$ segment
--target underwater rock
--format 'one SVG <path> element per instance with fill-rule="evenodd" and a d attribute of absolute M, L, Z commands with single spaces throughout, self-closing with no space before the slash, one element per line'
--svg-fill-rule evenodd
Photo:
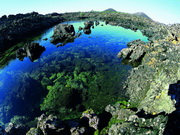
<path fill-rule="evenodd" d="M 76 37 L 80 37 L 82 34 L 82 32 L 80 32 L 76 34 Z"/>
<path fill-rule="evenodd" d="M 50 135 L 63 134 L 65 131 L 65 126 L 63 125 L 61 120 L 60 120 L 56 117 L 51 115 L 47 116 L 44 114 L 42 114 L 38 119 L 37 128 L 38 130 L 38 128 L 42 131 L 44 135 Z"/>
<path fill-rule="evenodd" d="M 44 135 L 42 131 L 38 128 L 32 128 L 25 134 L 28 135 Z"/>
<path fill-rule="evenodd" d="M 29 57 L 29 58 L 32 62 L 38 59 L 45 50 L 45 47 L 39 45 L 39 43 L 30 43 L 26 44 L 23 48 L 18 49 L 16 52 L 16 56 L 19 60 L 23 61 L 24 57 Z"/>
<path fill-rule="evenodd" d="M 82 135 L 86 133 L 87 133 L 87 129 L 84 127 L 79 128 L 78 126 L 77 128 L 75 127 L 70 129 L 71 135 Z"/>
<path fill-rule="evenodd" d="M 47 38 L 42 39 L 45 41 L 46 41 L 49 39 Z"/>
<path fill-rule="evenodd" d="M 90 127 L 94 128 L 96 131 L 98 128 L 99 122 L 99 118 L 97 116 L 94 112 L 94 111 L 90 109 L 85 111 L 82 113 L 82 119 L 87 119 L 88 120 L 89 126 Z"/>
<path fill-rule="evenodd" d="M 30 77 L 24 76 L 22 77 L 18 77 L 14 79 L 16 80 L 12 80 L 12 82 L 14 81 L 16 82 L 21 81 L 21 83 L 15 87 L 12 87 L 11 90 L 6 92 L 7 96 L 5 98 L 3 102 L 4 103 L 0 105 L 1 110 L 3 108 L 8 108 L 7 110 L 1 111 L 0 110 L 0 115 L 3 122 L 6 123 L 10 121 L 10 119 L 17 115 L 21 116 L 25 116 L 33 118 L 39 116 L 39 114 L 41 114 L 39 105 L 41 101 L 43 96 L 47 94 L 47 91 L 42 87 L 41 83 L 36 80 L 35 80 Z M 17 121 L 17 116 L 16 119 Z M 25 120 L 24 117 L 23 119 Z M 20 110 L 22 111 L 19 111 Z M 21 119 L 22 121 L 22 118 Z"/>
<path fill-rule="evenodd" d="M 6 135 L 5 132 L 4 127 L 3 129 L 0 125 L 0 135 Z"/>
<path fill-rule="evenodd" d="M 73 135 L 80 135 L 89 134 L 93 134 L 93 133 L 97 128 L 98 130 L 99 118 L 94 113 L 92 110 L 86 110 L 82 115 L 81 119 L 80 119 L 77 121 L 72 120 L 68 120 L 62 121 L 55 116 L 51 115 L 46 116 L 48 115 L 43 114 L 39 117 L 38 118 L 37 126 L 36 128 L 32 128 L 25 134 L 28 135 L 61 135 L 59 134 L 66 135 L 70 134 Z"/>
<path fill-rule="evenodd" d="M 51 42 L 52 43 L 56 45 L 58 43 L 64 43 L 73 42 L 75 38 L 75 30 L 73 25 L 65 24 L 60 24 L 56 26 L 55 25 L 54 33 L 52 37 Z"/>
<path fill-rule="evenodd" d="M 25 125 L 18 124 L 18 125 L 11 123 L 9 123 L 7 127 L 5 129 L 7 135 L 25 135 L 26 133 L 29 129 L 29 127 Z"/>

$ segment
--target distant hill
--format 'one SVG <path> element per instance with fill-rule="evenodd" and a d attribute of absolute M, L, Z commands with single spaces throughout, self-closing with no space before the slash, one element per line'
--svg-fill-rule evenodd
<path fill-rule="evenodd" d="M 135 15 L 147 18 L 147 19 L 152 20 L 151 18 L 144 13 L 142 12 L 138 12 L 133 14 Z"/>
<path fill-rule="evenodd" d="M 117 11 L 112 8 L 107 8 L 109 9 L 103 10 L 106 11 L 117 12 Z"/>

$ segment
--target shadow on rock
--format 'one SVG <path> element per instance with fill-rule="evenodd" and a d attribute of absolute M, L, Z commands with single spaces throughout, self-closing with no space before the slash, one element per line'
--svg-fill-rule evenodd
<path fill-rule="evenodd" d="M 165 135 L 179 135 L 180 131 L 180 125 L 179 127 L 180 119 L 180 80 L 178 80 L 177 83 L 171 84 L 170 83 L 168 95 L 170 95 L 172 100 L 175 100 L 176 101 L 175 108 L 176 106 L 176 111 L 175 111 L 169 115 L 169 116 L 166 128 L 164 134 Z"/>

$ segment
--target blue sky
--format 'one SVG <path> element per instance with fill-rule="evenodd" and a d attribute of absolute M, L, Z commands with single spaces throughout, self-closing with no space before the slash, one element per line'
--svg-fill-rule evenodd
<path fill-rule="evenodd" d="M 83 11 L 92 11 L 90 10 L 100 11 L 104 10 L 108 8 L 113 8 L 118 11 L 130 13 L 140 12 L 144 12 L 154 20 L 160 22 L 168 24 L 169 23 L 180 23 L 180 0 L 0 0 L 0 16 L 5 15 L 3 14 L 10 15 L 8 14 L 26 13 L 34 11 L 44 14 L 49 13 L 55 12 L 62 13 L 66 12 Z"/>

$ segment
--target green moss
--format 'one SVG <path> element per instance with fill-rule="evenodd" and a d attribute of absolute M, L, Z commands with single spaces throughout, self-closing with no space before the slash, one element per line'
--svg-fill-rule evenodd
<path fill-rule="evenodd" d="M 11 123 L 19 125 L 17 124 L 24 124 L 28 122 L 29 120 L 29 118 L 24 116 L 17 116 L 17 115 L 13 117 L 10 121 Z"/>
<path fill-rule="evenodd" d="M 113 116 L 108 123 L 108 126 L 102 129 L 100 133 L 100 135 L 103 135 L 108 134 L 108 131 L 110 127 L 114 124 L 116 124 L 124 122 L 126 120 L 121 120 L 117 119 L 117 116 Z"/>
<path fill-rule="evenodd" d="M 89 114 L 94 114 L 94 113 L 93 109 L 88 109 L 82 113 Z"/>
<path fill-rule="evenodd" d="M 132 106 L 130 102 L 123 100 L 115 102 L 119 104 L 120 104 L 120 108 L 125 109 L 134 108 L 134 106 Z"/>
<path fill-rule="evenodd" d="M 98 131 L 97 129 L 94 133 L 94 135 L 100 135 L 99 129 Z"/>
<path fill-rule="evenodd" d="M 56 74 L 52 74 L 50 78 L 48 79 L 53 80 L 56 78 Z"/>

